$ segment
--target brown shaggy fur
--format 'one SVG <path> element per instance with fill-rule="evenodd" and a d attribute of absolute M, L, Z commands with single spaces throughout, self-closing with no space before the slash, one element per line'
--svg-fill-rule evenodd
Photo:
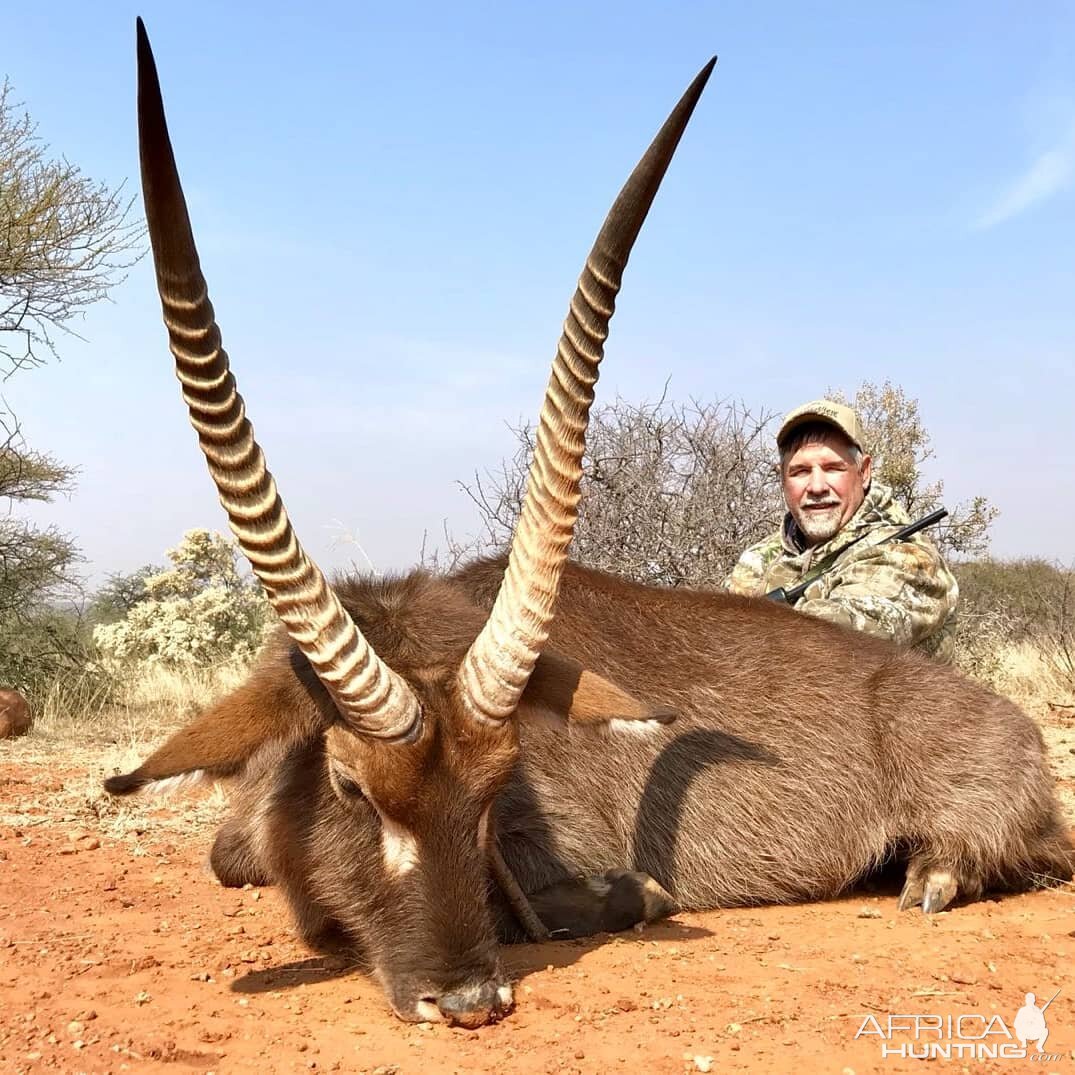
<path fill-rule="evenodd" d="M 486 616 L 504 571 L 502 561 L 482 561 L 444 579 L 417 572 L 393 581 L 352 580 L 338 585 L 341 599 L 378 653 L 412 685 L 423 705 L 424 731 L 414 744 L 392 745 L 360 739 L 337 722 L 322 686 L 285 636 L 278 638 L 245 684 L 128 776 L 109 781 L 116 792 L 197 767 L 227 774 L 246 763 L 236 814 L 219 833 L 211 862 L 224 884 L 276 882 L 285 891 L 305 939 L 316 948 L 348 947 L 362 953 L 403 1018 L 421 1018 L 418 1002 L 501 981 L 495 942 L 519 933 L 492 882 L 480 838 L 487 809 L 503 857 L 551 929 L 577 935 L 600 923 L 641 919 L 645 875 L 656 880 L 683 909 L 831 898 L 895 856 L 908 862 L 907 903 L 977 898 L 985 891 L 1072 878 L 1072 856 L 1036 725 L 1016 707 L 945 665 L 758 599 L 641 586 L 571 564 L 566 571 L 547 652 L 518 709 L 518 720 L 503 727 L 478 725 L 463 710 L 456 693 L 455 672 Z M 419 864 L 401 876 L 386 868 L 384 834 L 394 824 L 412 836 Z M 955 882 L 929 897 L 930 874 L 940 871 Z M 573 722 L 565 708 L 578 695 L 585 718 Z M 610 690 L 580 690 L 584 672 Z M 659 719 L 620 725 L 612 719 L 649 714 Z M 610 708 L 598 722 L 593 708 L 603 696 Z M 608 882 L 628 869 L 635 880 Z"/>

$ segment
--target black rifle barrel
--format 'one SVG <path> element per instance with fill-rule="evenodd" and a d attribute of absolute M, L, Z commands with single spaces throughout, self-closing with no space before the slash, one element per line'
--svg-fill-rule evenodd
<path fill-rule="evenodd" d="M 901 541 L 938 522 L 949 514 L 946 508 L 941 507 L 921 518 L 903 527 L 880 541 L 878 545 L 893 541 Z M 807 580 L 789 589 L 778 588 L 764 594 L 767 599 L 792 604 L 800 598 L 808 587 L 834 565 L 830 564 Z M 858 538 L 839 552 L 841 554 L 862 538 Z"/>

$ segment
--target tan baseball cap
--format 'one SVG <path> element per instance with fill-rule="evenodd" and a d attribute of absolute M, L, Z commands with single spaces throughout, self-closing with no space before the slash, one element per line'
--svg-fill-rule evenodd
<path fill-rule="evenodd" d="M 779 449 L 793 430 L 798 427 L 811 422 L 821 422 L 837 427 L 858 449 L 863 450 L 864 430 L 857 414 L 851 407 L 829 400 L 823 399 L 810 402 L 795 409 L 787 414 L 777 434 L 777 444 Z"/>

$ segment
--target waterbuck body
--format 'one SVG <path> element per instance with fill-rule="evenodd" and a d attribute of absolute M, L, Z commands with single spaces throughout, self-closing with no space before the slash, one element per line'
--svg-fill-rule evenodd
<path fill-rule="evenodd" d="M 551 692 L 526 692 L 519 706 L 519 756 L 493 804 L 493 821 L 502 854 L 524 890 L 532 894 L 567 878 L 627 869 L 651 876 L 685 909 L 821 899 L 837 894 L 890 857 L 906 858 L 912 878 L 948 871 L 964 900 L 994 890 L 1071 876 L 1070 850 L 1037 727 L 1016 705 L 929 658 L 790 612 L 785 606 L 725 594 L 642 586 L 571 564 L 564 576 L 549 644 L 652 707 L 674 709 L 676 720 L 570 723 Z M 290 864 L 306 836 L 295 828 L 295 799 L 333 802 L 325 745 L 318 737 L 271 751 L 252 766 L 238 810 L 217 846 L 215 868 L 226 884 L 274 881 L 291 890 Z M 446 622 L 472 601 L 454 648 L 464 652 L 474 625 L 483 621 L 504 563 L 485 560 L 443 580 L 420 573 L 395 582 L 341 583 L 343 602 L 371 637 L 388 615 L 375 604 L 422 589 L 444 603 L 433 640 L 424 639 L 429 619 L 399 620 L 400 641 L 430 664 L 455 657 L 445 646 Z M 333 854 L 308 856 L 303 883 L 331 891 L 343 863 L 362 862 L 357 888 L 370 888 L 373 903 L 394 898 L 370 873 L 382 854 L 375 817 L 367 834 L 353 814 L 324 817 Z M 297 676 L 299 663 L 275 650 L 243 690 L 261 690 L 267 708 L 280 696 L 282 675 Z M 347 885 L 341 906 L 320 900 L 341 925 L 357 885 Z M 386 636 L 376 644 L 400 669 L 407 665 Z M 468 878 L 468 899 L 476 898 L 484 872 Z M 505 913 L 502 929 L 513 936 L 516 924 Z M 347 926 L 360 947 L 366 929 Z"/>
<path fill-rule="evenodd" d="M 890 858 L 906 863 L 905 905 L 929 898 L 939 910 L 954 899 L 1072 877 L 1070 849 L 1036 725 L 1018 708 L 945 665 L 764 601 L 719 594 L 642 586 L 570 564 L 563 579 L 548 645 L 656 711 L 674 710 L 675 720 L 570 723 L 565 714 L 570 689 L 545 679 L 519 703 L 519 754 L 493 800 L 490 833 L 545 925 L 558 936 L 625 927 L 668 911 L 832 898 Z M 444 842 L 418 840 L 411 868 L 416 884 L 400 910 L 403 874 L 394 868 L 381 818 L 356 788 L 339 787 L 322 735 L 271 746 L 250 763 L 233 817 L 217 837 L 212 863 L 224 884 L 277 883 L 286 891 L 306 941 L 319 950 L 345 946 L 364 955 L 386 982 L 410 981 L 413 954 L 449 944 L 473 953 L 476 937 L 520 940 L 521 929 L 479 855 L 452 840 L 453 819 L 463 833 L 481 828 L 472 787 L 463 779 L 439 790 L 432 827 Z M 351 580 L 338 585 L 344 605 L 394 668 L 451 668 L 483 621 L 503 573 L 504 562 L 489 560 L 444 579 L 419 573 L 394 582 Z M 245 686 L 266 708 L 318 696 L 319 685 L 283 636 Z M 423 827 L 416 802 L 396 816 L 401 830 L 417 834 Z M 398 1012 L 409 1015 L 402 996 L 388 989 Z M 229 722 L 227 698 L 214 719 Z M 419 1003 L 410 1018 L 430 1015 Z"/>
<path fill-rule="evenodd" d="M 577 510 L 586 425 L 608 326 L 631 247 L 713 65 L 707 65 L 684 94 L 615 201 L 587 259 L 564 326 L 539 421 L 526 497 L 508 555 L 439 578 L 420 571 L 395 580 L 352 580 L 331 585 L 301 548 L 245 414 L 199 266 L 147 38 L 139 23 L 139 126 L 143 188 L 163 313 L 190 417 L 233 531 L 283 625 L 246 682 L 176 734 L 134 771 L 105 781 L 112 794 L 127 794 L 198 774 L 240 778 L 235 811 L 217 836 L 210 861 L 224 884 L 275 882 L 283 889 L 311 946 L 359 951 L 400 1017 L 479 1025 L 508 1011 L 513 993 L 498 959 L 498 941 L 518 936 L 579 935 L 653 919 L 674 909 L 820 898 L 837 894 L 890 855 L 908 861 L 902 904 L 934 911 L 992 888 L 1071 876 L 1071 863 L 1038 733 L 1026 715 L 948 668 L 761 601 L 631 584 L 566 562 Z"/>

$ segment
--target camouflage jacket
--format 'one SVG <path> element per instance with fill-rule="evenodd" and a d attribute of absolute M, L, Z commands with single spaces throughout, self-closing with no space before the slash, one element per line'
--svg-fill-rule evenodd
<path fill-rule="evenodd" d="M 951 660 L 953 618 L 958 599 L 958 585 L 932 542 L 922 531 L 903 542 L 878 543 L 912 520 L 894 500 L 890 489 L 875 480 L 857 512 L 831 541 L 807 549 L 789 512 L 780 531 L 746 550 L 723 583 L 723 589 L 743 595 L 761 595 L 780 587 L 788 589 L 802 582 L 808 574 L 828 564 L 823 574 L 810 584 L 794 607 L 799 611 L 902 644 L 913 645 L 942 660 Z"/>

